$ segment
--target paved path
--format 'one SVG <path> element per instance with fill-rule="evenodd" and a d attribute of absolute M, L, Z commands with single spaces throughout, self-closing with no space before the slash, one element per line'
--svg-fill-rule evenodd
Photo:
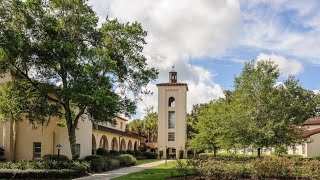
<path fill-rule="evenodd" d="M 87 176 L 80 178 L 75 179 L 77 180 L 97 180 L 101 179 L 106 180 L 129 174 L 135 172 L 141 171 L 145 169 L 159 165 L 165 163 L 165 160 L 162 160 L 154 162 L 138 165 L 136 166 L 126 167 L 114 170 L 101 173 L 93 174 L 89 176 Z M 171 161 L 173 160 L 168 160 L 168 162 Z"/>

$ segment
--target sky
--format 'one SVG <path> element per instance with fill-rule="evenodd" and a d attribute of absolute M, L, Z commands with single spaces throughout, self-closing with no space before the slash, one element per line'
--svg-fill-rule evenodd
<path fill-rule="evenodd" d="M 143 52 L 148 60 L 148 66 L 158 68 L 160 73 L 158 79 L 150 83 L 147 87 L 154 94 L 145 96 L 138 106 L 137 113 L 133 118 L 141 118 L 146 107 L 153 106 L 157 109 L 157 83 L 168 82 L 168 73 L 174 65 L 178 75 L 178 81 L 188 83 L 187 111 L 190 112 L 193 104 L 204 103 L 223 96 L 223 90 L 232 90 L 233 78 L 241 73 L 244 62 L 252 60 L 271 60 L 278 64 L 283 79 L 291 75 L 296 76 L 302 86 L 307 89 L 316 91 L 320 89 L 320 10 L 320 1 L 316 0 L 302 1 L 298 0 L 174 0 L 89 0 L 88 4 L 92 6 L 102 23 L 106 16 L 117 19 L 122 22 L 139 22 L 148 33 L 146 38 L 147 44 Z"/>

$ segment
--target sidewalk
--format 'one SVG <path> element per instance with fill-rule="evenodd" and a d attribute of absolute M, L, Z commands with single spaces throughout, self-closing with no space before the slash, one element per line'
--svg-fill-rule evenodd
<path fill-rule="evenodd" d="M 89 176 L 87 176 L 80 178 L 75 179 L 77 180 L 94 180 L 101 179 L 106 180 L 129 174 L 135 172 L 141 171 L 145 169 L 159 165 L 165 163 L 165 160 L 162 160 L 154 162 L 138 165 L 136 166 L 126 167 L 114 170 L 101 173 L 93 174 Z M 172 161 L 173 160 L 168 160 L 168 162 Z"/>

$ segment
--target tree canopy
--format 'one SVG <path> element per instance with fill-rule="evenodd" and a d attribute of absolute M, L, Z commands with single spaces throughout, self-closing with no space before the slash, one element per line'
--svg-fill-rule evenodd
<path fill-rule="evenodd" d="M 302 88 L 294 77 L 289 77 L 285 79 L 280 84 L 280 73 L 278 67 L 271 61 L 250 61 L 245 64 L 241 73 L 234 81 L 234 90 L 225 92 L 226 98 L 211 102 L 206 110 L 199 115 L 199 122 L 195 127 L 199 133 L 195 135 L 194 142 L 204 142 L 209 140 L 215 140 L 207 143 L 207 145 L 221 147 L 225 149 L 234 148 L 257 148 L 259 156 L 261 148 L 266 148 L 284 146 L 292 146 L 305 140 L 301 138 L 301 130 L 299 127 L 306 119 L 315 115 L 318 101 L 316 95 L 311 91 Z"/>
<path fill-rule="evenodd" d="M 147 34 L 139 23 L 122 23 L 115 19 L 112 20 L 108 18 L 99 26 L 97 16 L 91 7 L 87 5 L 85 0 L 52 0 L 48 1 L 36 0 L 21 1 L 17 0 L 2 0 L 0 4 L 0 75 L 10 74 L 14 77 L 13 81 L 2 84 L 0 92 L 0 113 L 4 119 L 12 119 L 17 120 L 23 117 L 33 123 L 44 122 L 49 120 L 51 116 L 59 116 L 66 120 L 72 157 L 76 158 L 75 148 L 76 140 L 75 133 L 80 118 L 86 115 L 94 122 L 105 121 L 113 121 L 113 116 L 120 113 L 129 116 L 135 112 L 136 104 L 140 94 L 147 93 L 144 87 L 152 80 L 156 78 L 158 73 L 156 69 L 147 67 L 147 59 L 142 55 L 143 47 L 146 43 L 144 39 Z M 15 103 L 7 103 L 11 101 Z"/>

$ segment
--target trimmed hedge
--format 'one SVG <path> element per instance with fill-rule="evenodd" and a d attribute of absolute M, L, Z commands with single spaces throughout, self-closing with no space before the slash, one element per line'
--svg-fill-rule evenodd
<path fill-rule="evenodd" d="M 84 176 L 89 166 L 89 164 L 85 162 L 73 161 L 75 162 L 66 162 L 66 161 L 58 163 L 59 162 L 54 161 L 34 162 L 36 161 L 30 162 L 21 161 L 16 163 L 10 162 L 4 163 L 0 163 L 0 179 L 47 179 L 51 178 L 58 179 L 69 179 Z"/>
<path fill-rule="evenodd" d="M 109 154 L 108 150 L 107 150 L 103 148 L 98 148 L 96 152 L 97 155 L 105 156 L 109 156 Z"/>
<path fill-rule="evenodd" d="M 45 155 L 41 158 L 45 161 L 58 161 L 58 155 L 56 154 L 47 154 Z M 66 161 L 66 162 L 70 161 L 68 157 L 65 155 L 60 155 L 59 157 L 59 161 Z"/>
<path fill-rule="evenodd" d="M 142 155 L 147 159 L 157 159 L 158 155 L 156 152 L 142 152 Z"/>
<path fill-rule="evenodd" d="M 115 150 L 110 150 L 109 153 L 110 156 L 116 156 L 120 155 L 120 152 Z"/>
<path fill-rule="evenodd" d="M 84 160 L 89 162 L 90 166 L 90 171 L 93 172 L 100 172 L 115 169 L 120 167 L 120 163 L 118 159 L 116 159 L 105 157 L 98 155 L 93 155 L 89 156 L 86 156 L 84 159 Z"/>
<path fill-rule="evenodd" d="M 126 167 L 135 165 L 137 163 L 137 159 L 131 155 L 129 154 L 123 154 L 118 157 L 118 158 L 120 162 L 121 167 L 122 166 L 126 166 Z"/>
<path fill-rule="evenodd" d="M 75 170 L 70 169 L 66 169 L 56 170 L 58 169 L 52 170 L 27 170 L 9 169 L 0 169 L 0 178 L 3 179 L 68 179 L 80 177 L 85 175 L 87 170 L 83 169 L 79 169 Z"/>

